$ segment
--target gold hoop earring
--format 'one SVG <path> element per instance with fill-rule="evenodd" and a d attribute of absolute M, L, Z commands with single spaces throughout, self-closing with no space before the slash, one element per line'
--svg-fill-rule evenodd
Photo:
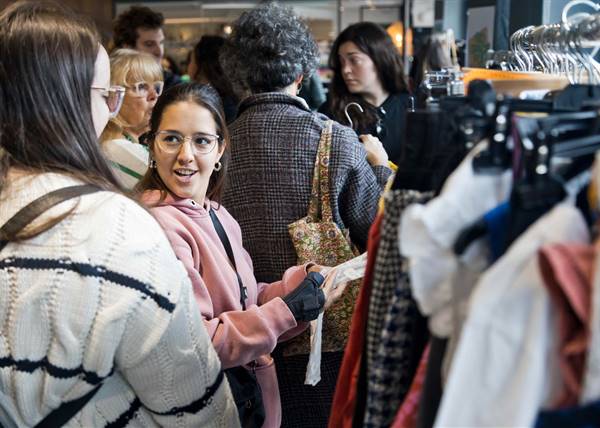
<path fill-rule="evenodd" d="M 215 164 L 214 171 L 218 171 L 217 172 L 221 170 L 222 168 L 222 163 L 219 161 Z"/>

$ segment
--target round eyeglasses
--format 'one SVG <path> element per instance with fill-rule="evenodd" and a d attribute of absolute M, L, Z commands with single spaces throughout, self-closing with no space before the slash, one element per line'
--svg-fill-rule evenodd
<path fill-rule="evenodd" d="M 96 87 L 92 86 L 91 89 L 100 91 L 100 95 L 104 97 L 110 113 L 110 118 L 116 117 L 123 103 L 124 96 L 126 91 L 124 87 L 117 85 L 113 85 L 108 88 Z"/>
<path fill-rule="evenodd" d="M 151 89 L 152 88 L 157 96 L 159 96 L 162 94 L 164 86 L 164 81 L 157 81 L 152 83 L 141 81 L 131 85 L 126 86 L 131 94 L 137 97 L 144 98 L 148 97 Z"/>
<path fill-rule="evenodd" d="M 160 150 L 167 153 L 177 153 L 180 151 L 181 147 L 186 141 L 190 142 L 194 152 L 197 154 L 207 154 L 211 152 L 217 144 L 220 139 L 220 136 L 213 134 L 201 133 L 197 133 L 190 136 L 185 136 L 176 131 L 164 130 L 165 131 L 160 131 L 155 134 L 155 142 Z"/>

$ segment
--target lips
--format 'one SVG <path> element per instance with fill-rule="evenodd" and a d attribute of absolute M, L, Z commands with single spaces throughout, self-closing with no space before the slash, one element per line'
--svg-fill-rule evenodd
<path fill-rule="evenodd" d="M 181 183 L 186 183 L 190 182 L 193 176 L 198 172 L 197 170 L 185 169 L 177 169 L 173 171 L 173 172 L 178 181 L 183 182 Z"/>
<path fill-rule="evenodd" d="M 190 176 L 198 172 L 196 170 L 188 169 L 177 169 L 173 171 L 175 172 L 174 173 L 179 176 Z"/>

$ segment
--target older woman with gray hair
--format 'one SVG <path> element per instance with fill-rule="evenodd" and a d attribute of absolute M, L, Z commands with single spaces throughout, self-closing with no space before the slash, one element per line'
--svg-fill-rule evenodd
<path fill-rule="evenodd" d="M 327 122 L 326 116 L 311 112 L 304 100 L 296 96 L 302 81 L 314 71 L 318 61 L 318 49 L 305 24 L 287 8 L 276 4 L 267 4 L 245 13 L 234 23 L 232 32 L 221 54 L 222 67 L 229 76 L 241 99 L 237 119 L 230 125 L 231 163 L 223 202 L 241 225 L 245 246 L 252 258 L 257 280 L 269 282 L 280 278 L 286 269 L 296 264 L 297 256 L 288 233 L 288 225 L 307 215 L 313 170 L 320 139 Z M 387 156 L 380 144 L 361 143 L 351 129 L 334 122 L 329 166 L 331 203 L 334 221 L 342 228 L 349 230 L 352 242 L 360 248 L 365 249 L 369 228 L 376 214 L 378 198 L 391 172 L 387 166 Z M 281 350 L 275 353 L 281 399 L 284 427 L 325 427 L 344 349 L 322 354 L 321 381 L 316 387 L 303 385 L 308 355 L 282 356 Z"/>

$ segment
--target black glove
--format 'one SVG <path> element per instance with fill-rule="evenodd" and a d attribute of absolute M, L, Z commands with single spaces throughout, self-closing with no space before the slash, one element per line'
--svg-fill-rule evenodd
<path fill-rule="evenodd" d="M 282 299 L 288 307 L 297 321 L 311 321 L 317 318 L 325 303 L 325 296 L 321 288 L 320 288 L 324 281 L 324 277 L 320 273 L 314 272 L 309 272 L 307 276 L 297 288 Z"/>

